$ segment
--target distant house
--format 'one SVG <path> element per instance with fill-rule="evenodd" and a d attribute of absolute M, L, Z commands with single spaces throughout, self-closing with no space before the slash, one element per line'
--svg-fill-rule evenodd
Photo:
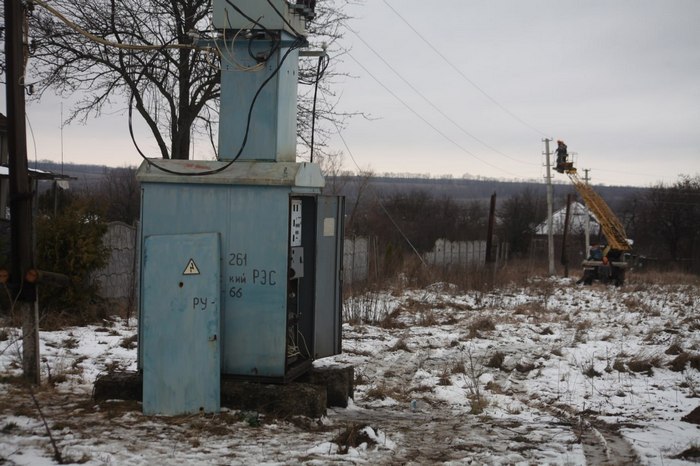
<path fill-rule="evenodd" d="M 570 206 L 568 235 L 581 235 L 585 233 L 586 217 L 590 218 L 590 229 L 589 231 L 591 236 L 597 236 L 600 231 L 600 224 L 594 215 L 582 204 L 578 202 L 572 202 Z M 566 216 L 566 207 L 565 207 L 553 213 L 552 220 L 553 235 L 563 235 Z M 546 219 L 537 226 L 535 231 L 536 235 L 548 235 L 547 219 Z"/>

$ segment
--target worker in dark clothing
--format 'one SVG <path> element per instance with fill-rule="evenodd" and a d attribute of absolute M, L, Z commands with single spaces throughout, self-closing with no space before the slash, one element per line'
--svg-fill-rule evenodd
<path fill-rule="evenodd" d="M 557 143 L 558 146 L 556 150 L 557 160 L 556 170 L 561 173 L 564 173 L 565 165 L 567 161 L 568 154 L 567 150 L 567 146 L 562 140 L 558 140 Z"/>
<path fill-rule="evenodd" d="M 601 261 L 603 260 L 603 250 L 602 246 L 596 243 L 593 243 L 590 248 L 590 250 L 588 260 Z"/>

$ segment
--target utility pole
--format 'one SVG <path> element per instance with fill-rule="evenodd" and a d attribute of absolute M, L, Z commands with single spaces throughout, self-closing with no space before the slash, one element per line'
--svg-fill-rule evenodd
<path fill-rule="evenodd" d="M 23 374 L 28 381 L 35 384 L 40 384 L 38 315 L 35 286 L 24 281 L 24 274 L 34 266 L 32 199 L 33 195 L 28 173 L 26 139 L 24 74 L 25 76 L 25 32 L 23 28 L 26 13 L 24 3 L 19 0 L 4 0 L 6 36 L 5 46 L 6 66 L 6 94 L 8 126 L 9 170 L 11 228 L 11 255 L 10 290 L 22 317 L 23 350 L 22 354 Z"/>
<path fill-rule="evenodd" d="M 491 197 L 489 216 L 488 225 L 486 245 L 486 251 L 485 262 L 490 263 L 494 261 L 492 252 L 493 246 L 493 236 L 495 224 L 496 197 L 496 193 L 494 192 Z"/>
<path fill-rule="evenodd" d="M 586 204 L 585 209 L 586 216 L 585 219 L 585 244 L 584 259 L 588 258 L 590 251 L 590 213 Z M 590 180 L 589 173 L 590 169 L 584 169 L 585 175 L 584 180 L 586 185 L 588 185 Z"/>
<path fill-rule="evenodd" d="M 549 275 L 552 276 L 556 274 L 554 263 L 554 253 L 553 230 L 553 192 L 551 170 L 551 156 L 549 144 L 551 139 L 546 138 L 543 140 L 545 143 L 546 167 L 547 193 L 547 204 L 548 214 L 547 218 L 548 240 L 548 265 Z"/>
<path fill-rule="evenodd" d="M 566 211 L 564 227 L 562 239 L 562 247 L 561 262 L 564 267 L 564 276 L 568 278 L 569 271 L 568 262 L 567 243 L 567 239 L 570 222 L 570 210 L 572 198 L 572 194 L 567 194 L 566 203 Z"/>

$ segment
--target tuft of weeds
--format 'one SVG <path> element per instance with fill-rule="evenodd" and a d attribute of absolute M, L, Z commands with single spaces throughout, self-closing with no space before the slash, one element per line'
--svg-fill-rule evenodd
<path fill-rule="evenodd" d="M 654 374 L 652 368 L 656 367 L 657 368 L 661 366 L 662 360 L 661 356 L 657 354 L 640 354 L 627 361 L 627 366 L 629 370 L 636 373 L 640 373 L 644 372 L 650 375 Z"/>
<path fill-rule="evenodd" d="M 665 354 L 670 355 L 679 355 L 684 352 L 684 351 L 681 345 L 678 341 L 674 341 L 665 352 Z"/>
<path fill-rule="evenodd" d="M 681 372 L 685 370 L 688 364 L 693 368 L 700 371 L 700 354 L 691 354 L 686 352 L 682 352 L 675 358 L 669 363 L 669 368 L 676 372 Z"/>
<path fill-rule="evenodd" d="M 479 337 L 480 333 L 485 332 L 492 331 L 496 329 L 495 323 L 493 321 L 490 317 L 481 317 L 471 322 L 469 326 L 469 334 L 470 338 L 474 338 Z"/>
<path fill-rule="evenodd" d="M 339 432 L 333 440 L 339 447 L 339 454 L 347 454 L 350 448 L 356 448 L 363 444 L 370 446 L 377 444 L 367 433 L 365 429 L 370 426 L 357 424 L 351 424 L 344 429 L 343 431 Z"/>
<path fill-rule="evenodd" d="M 451 376 L 451 371 L 447 368 L 446 368 L 440 373 L 439 377 L 438 382 L 437 384 L 441 386 L 447 386 L 452 385 Z"/>
<path fill-rule="evenodd" d="M 485 365 L 487 367 L 501 369 L 505 360 L 505 355 L 503 352 L 497 351 L 491 356 L 489 360 Z"/>
<path fill-rule="evenodd" d="M 406 325 L 397 318 L 401 315 L 402 308 L 398 307 L 391 312 L 386 314 L 386 316 L 378 322 L 379 327 L 386 329 L 397 329 L 406 328 Z"/>
<path fill-rule="evenodd" d="M 465 366 L 463 361 L 458 361 L 452 366 L 451 371 L 452 374 L 465 374 L 466 372 Z"/>
<path fill-rule="evenodd" d="M 133 336 L 123 338 L 120 343 L 120 347 L 127 349 L 135 349 L 137 346 L 138 334 L 131 335 Z"/>
<path fill-rule="evenodd" d="M 485 409 L 488 405 L 488 400 L 482 395 L 473 394 L 468 397 L 470 401 L 470 413 L 476 415 L 482 414 Z"/>
<path fill-rule="evenodd" d="M 621 359 L 615 359 L 614 363 L 612 365 L 612 369 L 622 373 L 627 372 L 627 370 L 624 363 Z"/>
<path fill-rule="evenodd" d="M 602 373 L 596 370 L 594 366 L 593 362 L 588 363 L 583 369 L 582 373 L 586 376 L 590 378 L 601 377 Z"/>
<path fill-rule="evenodd" d="M 72 336 L 68 338 L 67 338 L 62 341 L 61 346 L 62 347 L 66 349 L 73 349 L 77 348 L 79 344 L 79 340 Z"/>
<path fill-rule="evenodd" d="M 535 369 L 536 367 L 534 363 L 527 361 L 522 361 L 515 365 L 515 367 L 516 371 L 520 373 L 528 373 Z"/>
<path fill-rule="evenodd" d="M 492 380 L 493 381 L 489 381 L 485 386 L 485 390 L 486 389 L 495 394 L 504 394 L 505 392 L 502 386 L 496 382 Z"/>
<path fill-rule="evenodd" d="M 8 423 L 4 425 L 2 429 L 0 429 L 0 432 L 7 434 L 11 433 L 11 432 L 19 427 L 15 422 L 8 422 Z"/>
<path fill-rule="evenodd" d="M 364 373 L 357 371 L 355 371 L 355 375 L 353 383 L 354 383 L 354 386 L 363 385 L 368 383 L 368 380 Z"/>
<path fill-rule="evenodd" d="M 421 311 L 418 315 L 417 325 L 419 326 L 428 327 L 436 325 L 439 322 L 434 311 L 432 308 L 430 308 Z"/>
<path fill-rule="evenodd" d="M 407 401 L 406 394 L 401 392 L 395 387 L 390 387 L 383 383 L 381 383 L 370 388 L 367 392 L 365 396 L 369 399 L 384 400 L 390 398 L 401 401 Z"/>
<path fill-rule="evenodd" d="M 697 461 L 700 457 L 700 445 L 692 445 L 682 452 L 672 457 L 674 459 L 688 460 L 693 462 Z"/>

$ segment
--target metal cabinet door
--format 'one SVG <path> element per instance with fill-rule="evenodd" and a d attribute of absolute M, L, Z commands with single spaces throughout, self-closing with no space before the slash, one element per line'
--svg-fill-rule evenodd
<path fill-rule="evenodd" d="M 317 220 L 315 293 L 314 340 L 314 358 L 321 358 L 341 353 L 342 299 L 342 279 L 341 275 L 343 255 L 342 251 L 344 222 L 344 198 L 339 196 L 319 196 L 317 200 Z"/>
<path fill-rule="evenodd" d="M 143 410 L 145 414 L 173 415 L 200 412 L 218 412 L 220 408 L 220 244 L 218 232 L 182 235 L 156 235 L 145 238 L 142 289 L 141 325 L 143 368 Z"/>

